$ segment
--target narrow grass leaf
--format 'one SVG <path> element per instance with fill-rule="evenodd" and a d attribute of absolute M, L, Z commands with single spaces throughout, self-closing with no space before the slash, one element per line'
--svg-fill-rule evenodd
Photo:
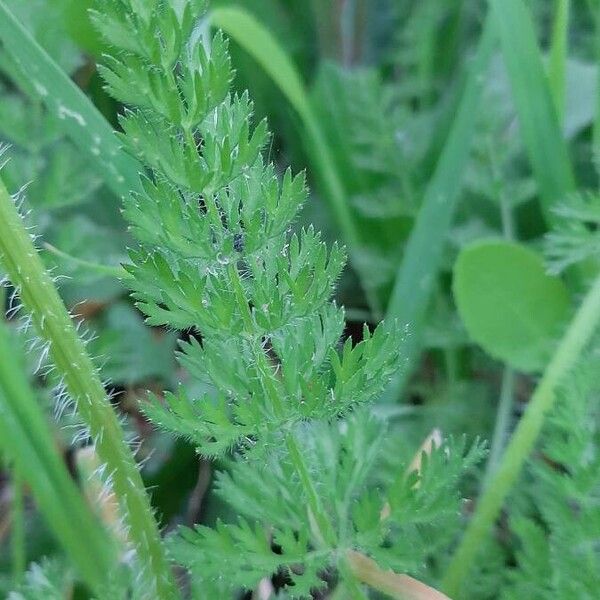
<path fill-rule="evenodd" d="M 552 40 L 550 51 L 548 74 L 551 89 L 559 121 L 562 122 L 564 115 L 566 88 L 566 71 L 568 44 L 568 32 L 570 8 L 570 0 L 557 0 L 557 6 L 553 25 Z"/>
<path fill-rule="evenodd" d="M 139 165 L 136 160 L 123 151 L 110 125 L 87 97 L 50 57 L 22 25 L 2 0 L 0 0 L 0 37 L 3 47 L 22 68 L 23 72 L 30 80 L 40 99 L 49 111 L 57 115 L 65 133 L 83 154 L 87 155 L 108 187 L 121 198 L 125 197 L 131 190 L 139 188 Z"/>
<path fill-rule="evenodd" d="M 537 42 L 533 23 L 530 13 L 522 0 L 490 0 L 493 15 L 500 37 L 502 50 L 508 73 L 523 139 L 539 189 L 542 207 L 548 225 L 556 221 L 556 216 L 552 212 L 552 206 L 575 189 L 575 181 L 566 145 L 561 132 L 555 106 Z"/>
<path fill-rule="evenodd" d="M 393 401 L 397 399 L 416 361 L 420 349 L 424 318 L 438 272 L 447 236 L 459 198 L 476 122 L 474 117 L 478 110 L 485 81 L 485 76 L 495 44 L 495 38 L 492 20 L 488 15 L 473 61 L 456 117 L 432 178 L 426 190 L 422 205 L 410 236 L 387 309 L 387 318 L 391 321 L 396 320 L 407 328 L 407 334 L 402 338 L 400 355 L 404 357 L 407 366 L 392 382 L 384 395 L 384 400 Z"/>
<path fill-rule="evenodd" d="M 48 525 L 72 560 L 82 579 L 99 595 L 106 584 L 107 577 L 116 566 L 115 550 L 109 536 L 84 500 L 59 457 L 49 428 L 34 395 L 25 378 L 22 360 L 16 358 L 14 342 L 5 323 L 0 320 L 0 448 L 3 454 L 10 459 L 18 476 L 18 480 L 27 482 Z"/>

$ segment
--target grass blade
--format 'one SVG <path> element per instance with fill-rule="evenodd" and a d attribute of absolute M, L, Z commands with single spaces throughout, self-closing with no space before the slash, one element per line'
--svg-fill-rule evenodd
<path fill-rule="evenodd" d="M 492 20 L 488 15 L 479 43 L 456 117 L 432 178 L 427 188 L 422 205 L 410 236 L 387 309 L 387 318 L 398 322 L 407 327 L 407 334 L 402 339 L 401 355 L 405 357 L 407 367 L 393 380 L 384 396 L 384 400 L 393 401 L 397 399 L 409 375 L 418 355 L 426 310 L 436 279 L 446 239 L 460 194 L 464 173 L 475 128 L 475 118 L 485 81 L 485 75 L 494 48 L 495 40 Z"/>
<path fill-rule="evenodd" d="M 139 188 L 139 166 L 136 160 L 123 151 L 110 125 L 87 97 L 48 55 L 16 18 L 4 2 L 0 0 L 0 37 L 3 47 L 22 68 L 24 73 L 30 80 L 48 110 L 59 117 L 65 133 L 83 154 L 87 155 L 99 174 L 110 189 L 121 198 L 125 197 L 131 190 Z"/>
<path fill-rule="evenodd" d="M 557 7 L 553 27 L 548 76 L 557 114 L 561 123 L 564 115 L 565 96 L 566 90 L 565 84 L 567 55 L 568 47 L 568 31 L 570 8 L 570 0 L 557 0 Z"/>
<path fill-rule="evenodd" d="M 591 19 L 593 23 L 595 31 L 594 38 L 594 42 L 595 58 L 597 66 L 597 73 L 596 77 L 600 82 L 600 4 L 596 6 L 594 2 L 590 0 L 588 4 Z M 593 152 L 597 155 L 600 148 L 600 85 L 598 85 L 596 92 L 596 112 L 593 127 L 593 131 L 592 146 Z"/>
<path fill-rule="evenodd" d="M 108 535 L 85 502 L 58 455 L 48 426 L 25 377 L 23 366 L 15 358 L 14 342 L 5 323 L 0 320 L 0 448 L 3 454 L 9 458 L 17 474 L 17 481 L 26 480 L 47 523 L 70 557 L 82 578 L 96 594 L 100 594 L 107 577 L 116 566 L 115 551 Z"/>
<path fill-rule="evenodd" d="M 522 0 L 491 0 L 492 11 L 499 34 L 503 54 L 510 81 L 523 139 L 540 192 L 542 207 L 547 223 L 551 224 L 557 220 L 551 211 L 553 205 L 575 189 L 575 181 L 566 145 L 561 132 L 548 80 L 546 76 L 531 16 Z"/>

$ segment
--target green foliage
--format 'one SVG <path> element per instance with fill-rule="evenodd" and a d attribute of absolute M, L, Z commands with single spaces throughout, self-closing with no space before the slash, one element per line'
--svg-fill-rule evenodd
<path fill-rule="evenodd" d="M 228 34 L 255 59 L 272 79 L 300 118 L 303 129 L 302 136 L 310 158 L 326 199 L 348 246 L 351 260 L 357 270 L 372 310 L 378 315 L 381 313 L 379 301 L 374 294 L 373 285 L 361 258 L 359 232 L 347 201 L 341 172 L 336 166 L 332 147 L 324 136 L 313 105 L 307 91 L 295 66 L 275 38 L 249 13 L 238 6 L 213 10 L 210 14 L 211 21 Z"/>
<path fill-rule="evenodd" d="M 151 324 L 184 329 L 195 327 L 204 335 L 201 343 L 193 340 L 182 346 L 182 362 L 199 378 L 213 384 L 220 397 L 215 408 L 207 399 L 194 404 L 178 395 L 169 397 L 173 412 L 163 414 L 167 424 L 182 423 L 174 428 L 186 435 L 195 425 L 183 418 L 184 410 L 217 411 L 210 419 L 198 419 L 195 441 L 203 452 L 213 455 L 212 442 L 222 451 L 236 441 L 266 431 L 281 432 L 305 419 L 335 417 L 377 395 L 396 363 L 393 338 L 380 327 L 354 348 L 349 340 L 340 353 L 332 348 L 341 334 L 343 315 L 329 300 L 344 262 L 343 252 L 335 245 L 329 252 L 312 227 L 290 236 L 287 231 L 306 195 L 303 178 L 286 173 L 279 183 L 271 166 L 265 166 L 259 154 L 267 139 L 264 122 L 253 130 L 249 127 L 252 106 L 246 95 L 229 97 L 225 86 L 231 78 L 225 43 L 220 33 L 212 40 L 210 61 L 199 42 L 190 51 L 183 44 L 194 22 L 185 10 L 177 28 L 178 48 L 168 60 L 154 49 L 155 35 L 139 36 L 138 46 L 104 68 L 110 87 L 133 107 L 121 118 L 126 138 L 153 172 L 144 184 L 144 192 L 127 201 L 125 213 L 141 246 L 131 253 L 134 296 Z M 139 95 L 126 85 L 122 74 L 138 60 L 139 79 L 153 77 L 156 93 L 140 105 Z M 109 6 L 99 21 L 111 43 L 121 44 L 122 24 Z M 151 31 L 173 25 L 167 8 L 136 24 Z M 209 431 L 213 421 L 228 430 L 224 438 Z M 156 402 L 149 413 L 160 423 L 160 408 Z M 182 96 L 172 96 L 172 86 L 179 86 Z M 170 106 L 162 99 L 182 98 Z M 184 74 L 175 79 L 172 69 Z"/>
<path fill-rule="evenodd" d="M 575 183 L 567 148 L 561 134 L 557 113 L 543 65 L 531 17 L 523 0 L 494 0 L 491 4 L 494 18 L 499 30 L 502 49 L 511 85 L 524 143 L 540 189 L 540 201 L 547 222 L 552 223 L 554 216 L 551 211 L 552 205 L 574 189 Z"/>
<path fill-rule="evenodd" d="M 9 43 L 0 48 L 0 69 L 6 78 L 0 86 L 0 141 L 11 146 L 10 157 L 1 174 L 10 192 L 16 193 L 26 186 L 28 205 L 34 210 L 29 220 L 46 242 L 80 258 L 110 264 L 123 260 L 125 243 L 122 221 L 117 210 L 117 204 L 103 185 L 103 179 L 96 171 L 94 153 L 82 153 L 68 136 L 65 115 L 60 116 L 54 106 L 44 102 L 42 83 L 35 76 L 35 70 L 22 68 L 24 58 L 12 52 L 17 46 Z M 83 67 L 84 57 L 67 37 L 61 10 L 50 0 L 35 0 L 31 3 L 11 2 L 6 3 L 31 34 L 35 35 L 49 56 L 48 61 L 56 60 L 55 69 L 63 68 L 66 74 L 74 75 Z M 59 268 L 61 274 L 76 281 L 63 283 L 61 292 L 68 303 L 84 300 L 107 301 L 122 293 L 122 285 L 88 269 L 78 269 L 62 260 L 50 259 L 48 263 Z"/>
<path fill-rule="evenodd" d="M 121 51 L 102 68 L 111 93 L 129 106 L 121 119 L 125 141 L 149 170 L 141 192 L 126 200 L 125 215 L 140 246 L 129 253 L 133 264 L 127 266 L 138 307 L 147 315 L 147 323 L 200 332 L 181 345 L 180 361 L 190 374 L 213 389 L 202 398 L 189 397 L 184 388 L 153 400 L 144 410 L 157 425 L 191 440 L 203 456 L 218 457 L 230 449 L 245 451 L 229 477 L 220 480 L 228 498 L 245 518 L 237 524 L 201 528 L 173 543 L 174 556 L 200 578 L 222 589 L 249 588 L 281 568 L 287 569 L 292 596 L 305 598 L 311 589 L 323 586 L 318 573 L 337 564 L 339 553 L 357 547 L 384 561 L 386 567 L 418 569 L 419 561 L 398 562 L 383 540 L 395 529 L 414 530 L 415 544 L 422 530 L 443 530 L 458 511 L 447 504 L 459 471 L 471 464 L 459 448 L 449 453 L 457 463 L 430 480 L 438 493 L 426 494 L 411 476 L 407 488 L 398 472 L 386 492 L 391 513 L 380 525 L 384 497 L 364 496 L 358 506 L 368 508 L 368 518 L 351 510 L 356 485 L 364 486 L 368 471 L 359 457 L 370 445 L 357 443 L 371 426 L 349 427 L 347 447 L 336 432 L 335 420 L 376 397 L 398 365 L 395 338 L 383 324 L 372 332 L 365 326 L 358 345 L 348 339 L 337 349 L 344 323 L 343 312 L 330 299 L 344 263 L 344 254 L 335 244 L 329 251 L 312 227 L 290 234 L 290 226 L 307 195 L 303 178 L 286 172 L 279 181 L 272 166 L 264 165 L 260 152 L 268 139 L 264 122 L 251 128 L 252 106 L 246 94 L 230 96 L 227 89 L 231 74 L 226 45 L 220 32 L 210 42 L 190 37 L 194 21 L 189 3 L 179 12 L 160 2 L 148 9 L 115 2 L 104 2 L 95 17 L 107 40 Z M 265 461 L 269 457 L 276 462 L 266 475 L 273 483 L 241 512 L 236 498 L 245 491 L 252 461 Z M 269 509 L 264 524 L 255 525 L 258 505 L 267 510 L 294 485 L 300 501 L 290 522 Z M 317 474 L 325 472 L 325 461 L 341 462 L 342 481 L 321 483 Z M 283 554 L 274 553 L 262 527 L 274 527 L 273 541 Z M 222 577 L 224 565 L 236 576 Z M 313 423 L 314 438 L 303 431 Z M 334 510 L 344 511 L 338 523 Z"/>
<path fill-rule="evenodd" d="M 66 596 L 70 594 L 73 586 L 73 579 L 72 575 L 65 566 L 57 561 L 44 560 L 41 564 L 32 564 L 30 568 L 25 575 L 25 580 L 21 586 L 16 590 L 12 591 L 8 596 L 8 600 L 63 600 Z"/>
<path fill-rule="evenodd" d="M 597 269 L 599 215 L 597 193 L 576 191 L 573 173 L 593 191 L 598 177 L 589 158 L 598 140 L 598 3 L 495 1 L 329 0 L 122 0 L 0 0 L 0 139 L 14 146 L 1 174 L 11 193 L 29 182 L 26 225 L 42 236 L 46 263 L 64 277 L 60 295 L 94 337 L 87 345 L 105 382 L 102 386 L 7 195 L 0 190 L 0 249 L 17 293 L 8 299 L 10 328 L 16 330 L 18 301 L 22 300 L 92 431 L 78 429 L 82 416 L 65 410 L 64 386 L 55 389 L 45 344 L 26 353 L 31 390 L 25 403 L 13 392 L 0 415 L 1 445 L 11 464 L 0 475 L 0 595 L 15 587 L 12 598 L 89 597 L 86 583 L 95 568 L 109 576 L 97 599 L 278 597 L 343 599 L 440 597 L 489 599 L 594 597 L 597 582 L 597 349 L 587 347 L 600 316 L 600 280 L 592 287 L 567 329 L 566 316 Z M 117 538 L 110 565 L 95 559 L 93 525 L 77 525 L 81 496 L 67 476 L 55 449 L 72 465 L 93 456 L 86 469 L 76 468 L 79 486 Z M 484 452 L 478 439 L 494 431 L 485 477 L 474 467 Z M 50 499 L 63 534 L 55 539 L 42 520 Z M 148 495 L 124 440 L 133 438 Z M 178 589 L 171 585 L 164 551 L 174 563 Z M 41 432 L 57 399 L 57 425 Z M 537 253 L 545 234 L 548 275 Z M 11 350 L 0 367 L 13 380 Z M 126 426 L 116 426 L 107 398 Z M 346 244 L 351 271 L 335 238 Z M 584 355 L 591 365 L 571 374 Z M 122 510 L 103 502 L 115 494 Z M 153 390 L 147 402 L 137 396 L 145 388 Z M 388 304 L 387 323 L 376 326 Z M 170 534 L 162 541 L 156 522 Z M 137 309 L 124 295 L 129 286 Z"/>
<path fill-rule="evenodd" d="M 501 510 L 503 502 L 518 478 L 523 467 L 537 440 L 546 416 L 554 407 L 558 388 L 565 380 L 581 359 L 584 352 L 588 347 L 600 323 L 600 276 L 597 276 L 567 328 L 544 371 L 543 376 L 538 383 L 525 412 L 508 444 L 499 466 L 484 489 L 475 513 L 463 538 L 449 565 L 443 580 L 444 589 L 454 595 L 459 592 L 487 533 Z"/>
<path fill-rule="evenodd" d="M 530 479 L 524 488 L 531 507 L 526 513 L 515 517 L 514 531 L 518 539 L 516 556 L 518 567 L 508 573 L 508 586 L 502 598 L 512 599 L 530 597 L 564 600 L 572 598 L 591 599 L 595 597 L 600 584 L 598 542 L 600 535 L 600 516 L 597 499 L 600 488 L 600 459 L 598 455 L 599 432 L 598 395 L 595 360 L 591 359 L 577 368 L 563 387 L 557 407 L 544 430 L 540 447 L 540 455 L 530 462 Z M 597 358 L 597 349 L 592 356 Z"/>
<path fill-rule="evenodd" d="M 568 316 L 570 303 L 567 290 L 561 280 L 546 274 L 541 257 L 533 251 L 515 243 L 500 240 L 477 241 L 463 249 L 455 265 L 454 280 L 454 294 L 459 312 L 470 336 L 490 354 L 518 369 L 526 371 L 540 369 L 546 364 L 553 348 L 553 341 L 558 335 Z"/>
<path fill-rule="evenodd" d="M 590 192 L 585 192 L 571 196 L 556 208 L 556 213 L 561 219 L 559 225 L 546 236 L 545 253 L 551 272 L 559 273 L 576 264 L 590 260 L 597 260 L 600 255 L 600 235 L 597 228 L 600 223 L 600 195 Z"/>
<path fill-rule="evenodd" d="M 464 439 L 447 442 L 428 455 L 423 452 L 420 472 L 410 470 L 411 450 L 393 454 L 394 437 L 378 422 L 361 413 L 343 422 L 303 426 L 298 433 L 311 474 L 338 536 L 338 548 L 327 548 L 320 544 L 314 521 L 297 499 L 302 496 L 302 487 L 287 456 L 273 447 L 266 460 L 234 461 L 217 479 L 217 493 L 235 509 L 240 521 L 230 524 L 219 523 L 216 530 L 203 526 L 184 531 L 181 537 L 172 539 L 171 550 L 178 561 L 190 568 L 196 579 L 214 585 L 222 594 L 234 592 L 237 587 L 253 588 L 266 573 L 278 573 L 288 581 L 288 592 L 292 598 L 307 598 L 309 591 L 325 587 L 326 574 L 343 567 L 344 552 L 353 548 L 373 557 L 382 568 L 426 576 L 424 566 L 440 549 L 448 547 L 460 526 L 460 497 L 457 493 L 458 480 L 482 458 L 482 448 L 478 443 L 468 449 Z M 223 578 L 223 570 L 232 574 Z"/>
<path fill-rule="evenodd" d="M 171 333 L 157 332 L 144 326 L 142 318 L 134 308 L 125 303 L 114 303 L 93 326 L 98 329 L 97 337 L 90 341 L 90 352 L 98 357 L 103 375 L 113 382 L 129 386 L 155 380 L 170 382 L 173 377 L 175 335 Z"/>
<path fill-rule="evenodd" d="M 109 125 L 98 110 L 52 59 L 11 12 L 4 2 L 0 2 L 0 38 L 13 63 L 18 65 L 16 77 L 17 81 L 25 80 L 27 86 L 60 122 L 63 130 L 79 149 L 82 154 L 88 157 L 98 173 L 117 196 L 123 196 L 136 186 L 138 166 L 132 159 L 121 151 Z M 24 73 L 22 65 L 28 65 Z"/>
<path fill-rule="evenodd" d="M 337 170 L 341 175 L 348 204 L 359 227 L 362 241 L 361 252 L 354 256 L 366 285 L 377 293 L 379 303 L 384 305 L 389 295 L 397 264 L 399 252 L 416 209 L 416 200 L 408 164 L 417 162 L 415 155 L 419 152 L 400 143 L 408 133 L 403 130 L 407 120 L 407 109 L 399 102 L 398 91 L 394 86 L 384 83 L 375 69 L 345 69 L 332 63 L 325 63 L 321 68 L 315 81 L 312 98 L 323 130 L 333 154 Z"/>
<path fill-rule="evenodd" d="M 468 158 L 470 144 L 475 132 L 475 121 L 472 116 L 479 106 L 485 80 L 483 74 L 489 64 L 494 46 L 493 22 L 488 16 L 478 44 L 476 54 L 464 88 L 457 114 L 431 178 L 424 193 L 423 202 L 406 245 L 403 259 L 399 267 L 386 313 L 408 325 L 410 335 L 405 336 L 401 349 L 411 367 L 420 352 L 423 323 L 442 258 L 447 234 L 451 225 L 462 184 L 461 176 Z M 386 398 L 395 400 L 405 384 L 405 379 L 396 376 L 386 393 Z"/>

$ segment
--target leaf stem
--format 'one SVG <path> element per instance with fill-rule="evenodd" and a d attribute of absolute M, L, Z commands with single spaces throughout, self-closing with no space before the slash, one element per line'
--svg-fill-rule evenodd
<path fill-rule="evenodd" d="M 287 432 L 284 438 L 290 459 L 304 489 L 312 516 L 315 520 L 323 542 L 331 546 L 335 545 L 335 534 L 331 522 L 323 508 L 308 469 L 298 445 L 293 432 Z M 256 345 L 253 352 L 258 370 L 265 387 L 265 391 L 275 415 L 279 418 L 283 418 L 283 406 L 277 390 L 273 380 L 274 376 L 273 370 L 261 345 Z M 242 315 L 247 333 L 253 338 L 257 338 L 257 333 L 248 301 L 243 286 L 238 268 L 231 263 L 227 270 L 233 289 L 237 304 Z"/>
<path fill-rule="evenodd" d="M 300 451 L 296 439 L 292 433 L 288 433 L 285 437 L 286 444 L 291 461 L 301 481 L 313 516 L 316 522 L 324 542 L 330 545 L 335 545 L 335 534 L 331 522 L 323 508 L 311 477 L 308 468 Z"/>
<path fill-rule="evenodd" d="M 112 277 L 120 280 L 131 278 L 131 275 L 124 269 L 120 266 L 113 266 L 96 263 L 73 256 L 57 248 L 49 243 L 45 242 L 43 244 L 43 248 L 52 254 L 56 256 L 88 270 L 104 276 Z"/>
<path fill-rule="evenodd" d="M 50 355 L 72 398 L 76 401 L 78 413 L 88 428 L 90 437 L 95 441 L 97 452 L 111 476 L 114 491 L 122 503 L 132 542 L 149 585 L 153 586 L 157 598 L 172 598 L 178 595 L 162 548 L 159 531 L 139 472 L 116 415 L 111 406 L 96 369 L 49 275 L 46 271 L 18 212 L 4 184 L 0 181 L 0 258 L 11 281 L 19 290 L 22 303 L 31 316 L 39 337 L 48 345 Z"/>
<path fill-rule="evenodd" d="M 547 413 L 553 407 L 557 387 L 576 362 L 598 326 L 600 319 L 600 276 L 598 276 L 587 294 L 564 336 L 560 342 L 538 385 L 535 390 L 524 415 L 520 421 L 496 471 L 482 495 L 474 515 L 460 544 L 449 565 L 443 580 L 443 589 L 450 595 L 457 595 L 484 539 L 498 515 L 503 503 L 520 473 L 535 443 Z"/>

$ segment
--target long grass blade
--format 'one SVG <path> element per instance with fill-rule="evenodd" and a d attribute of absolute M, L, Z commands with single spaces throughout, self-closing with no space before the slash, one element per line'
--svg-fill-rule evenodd
<path fill-rule="evenodd" d="M 495 39 L 492 19 L 488 16 L 476 51 L 457 114 L 433 176 L 426 190 L 423 202 L 407 244 L 404 257 L 399 269 L 392 294 L 387 309 L 387 319 L 398 321 L 407 331 L 401 342 L 401 354 L 406 362 L 406 367 L 392 382 L 384 395 L 384 400 L 393 401 L 399 396 L 418 356 L 425 315 L 438 272 L 447 233 L 450 228 L 459 197 L 476 121 L 474 117 L 478 109 L 485 81 L 485 76 L 494 47 Z"/>
<path fill-rule="evenodd" d="M 568 30 L 570 10 L 570 0 L 556 0 L 557 6 L 553 25 L 552 40 L 550 51 L 548 74 L 551 89 L 559 121 L 562 122 L 564 116 L 564 112 L 566 88 L 566 68 L 568 45 Z"/>
<path fill-rule="evenodd" d="M 575 189 L 575 180 L 566 145 L 560 129 L 556 108 L 551 94 L 549 82 L 545 72 L 539 47 L 537 43 L 531 15 L 522 0 L 490 0 L 494 21 L 498 29 L 504 60 L 507 68 L 524 144 L 539 188 L 542 207 L 546 221 L 551 224 L 557 220 L 552 211 L 553 205 Z"/>
<path fill-rule="evenodd" d="M 64 132 L 97 169 L 99 175 L 110 189 L 121 198 L 140 186 L 138 174 L 140 168 L 136 160 L 123 151 L 110 125 L 87 97 L 52 59 L 27 31 L 2 0 L 0 0 L 0 40 L 4 49 L 21 66 L 24 73 L 29 79 L 40 98 L 50 112 L 57 115 L 62 125 Z"/>
<path fill-rule="evenodd" d="M 22 361 L 16 359 L 14 342 L 5 323 L 0 320 L 0 448 L 3 454 L 8 457 L 16 473 L 19 486 L 21 481 L 26 480 L 47 523 L 68 554 L 83 580 L 99 595 L 104 587 L 107 577 L 116 566 L 115 552 L 108 534 L 87 505 L 57 454 L 49 428 L 25 377 Z"/>

